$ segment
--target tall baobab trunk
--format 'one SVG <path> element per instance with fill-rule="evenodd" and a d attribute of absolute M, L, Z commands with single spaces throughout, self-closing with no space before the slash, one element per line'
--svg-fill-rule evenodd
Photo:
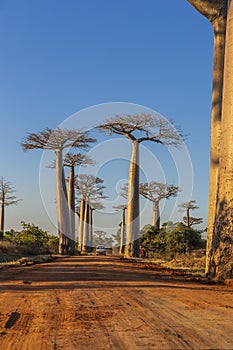
<path fill-rule="evenodd" d="M 223 100 L 222 115 L 221 133 L 219 166 L 218 187 L 216 212 L 212 242 L 211 253 L 209 261 L 208 272 L 207 276 L 218 280 L 222 280 L 233 277 L 233 44 L 233 1 L 231 1 L 228 13 L 226 40 L 224 75 Z"/>
<path fill-rule="evenodd" d="M 80 212 L 79 219 L 78 236 L 78 248 L 81 252 L 83 249 L 83 230 L 84 222 L 85 204 L 85 200 L 84 196 L 82 196 L 80 204 Z"/>
<path fill-rule="evenodd" d="M 126 229 L 125 225 L 126 221 L 125 218 L 125 214 L 126 208 L 123 208 L 122 213 L 121 229 L 120 244 L 120 248 L 119 250 L 120 254 L 124 254 L 126 241 L 126 232 L 125 227 Z"/>
<path fill-rule="evenodd" d="M 69 211 L 68 207 L 67 198 L 66 188 L 64 188 L 64 179 L 63 166 L 62 151 L 61 149 L 57 149 L 56 152 L 56 184 L 57 206 L 58 225 L 59 239 L 59 253 L 63 254 L 68 251 L 67 250 L 67 242 L 69 241 L 70 233 L 70 228 Z"/>
<path fill-rule="evenodd" d="M 126 236 L 125 257 L 140 257 L 140 238 L 139 215 L 139 143 L 136 141 L 132 141 L 132 152 L 130 164 L 128 183 L 128 198 L 127 213 Z"/>
<path fill-rule="evenodd" d="M 70 220 L 71 229 L 70 246 L 70 253 L 73 254 L 74 254 L 75 250 L 75 198 L 74 179 L 74 166 L 71 166 L 70 169 L 69 179 L 68 190 L 68 201 Z"/>
<path fill-rule="evenodd" d="M 5 207 L 4 200 L 1 205 L 1 220 L 0 235 L 0 240 L 3 240 L 4 234 L 4 217 L 5 213 L 4 212 Z"/>
<path fill-rule="evenodd" d="M 157 228 L 155 229 L 160 229 L 160 216 L 159 205 L 159 201 L 154 201 L 153 203 L 152 220 L 152 226 L 154 226 Z"/>
<path fill-rule="evenodd" d="M 89 211 L 90 215 L 90 219 L 89 232 L 89 239 L 90 251 L 94 250 L 93 249 L 93 213 L 95 209 L 90 207 Z"/>
<path fill-rule="evenodd" d="M 221 126 L 222 108 L 222 100 L 223 78 L 224 65 L 225 47 L 226 25 L 226 17 L 219 17 L 213 22 L 214 36 L 214 48 L 213 71 L 212 103 L 211 133 L 210 154 L 210 170 L 209 193 L 208 227 L 208 231 L 206 255 L 206 274 L 209 274 L 209 266 L 212 252 L 213 236 L 214 224 L 216 209 L 217 194 L 218 174 L 219 163 L 220 143 Z"/>
<path fill-rule="evenodd" d="M 90 236 L 90 230 L 89 226 L 90 214 L 90 207 L 88 198 L 87 197 L 85 204 L 84 222 L 83 227 L 83 238 L 82 251 L 84 252 L 88 252 L 90 247 L 90 242 L 89 244 Z"/>

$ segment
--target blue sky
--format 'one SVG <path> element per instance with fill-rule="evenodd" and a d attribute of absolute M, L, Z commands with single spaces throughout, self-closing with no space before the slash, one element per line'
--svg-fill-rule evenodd
<path fill-rule="evenodd" d="M 186 142 L 192 161 L 194 174 L 193 197 L 201 208 L 194 215 L 207 218 L 209 156 L 209 148 L 213 38 L 211 26 L 205 18 L 200 15 L 184 0 L 68 0 L 30 0 L 0 0 L 0 42 L 1 46 L 0 65 L 0 85 L 1 151 L 0 156 L 1 168 L 0 175 L 15 185 L 18 195 L 23 199 L 18 207 L 7 208 L 6 228 L 19 228 L 21 220 L 34 223 L 52 232 L 56 231 L 44 208 L 40 194 L 39 175 L 42 152 L 38 151 L 23 153 L 19 144 L 28 132 L 36 132 L 46 127 L 55 128 L 76 112 L 94 105 L 112 102 L 122 102 L 142 105 L 159 112 L 166 118 L 174 120 L 187 135 Z M 106 169 L 106 183 L 111 187 Z M 93 125 L 97 122 L 93 114 Z M 149 221 L 149 217 L 145 217 L 143 222 Z"/>

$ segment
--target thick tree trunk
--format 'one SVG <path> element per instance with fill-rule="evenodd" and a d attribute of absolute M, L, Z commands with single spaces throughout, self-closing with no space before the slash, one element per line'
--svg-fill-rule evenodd
<path fill-rule="evenodd" d="M 223 280 L 229 278 L 233 278 L 233 1 L 231 1 L 228 14 L 226 42 L 224 73 L 223 103 L 222 114 L 221 138 L 220 147 L 219 171 L 218 184 L 216 214 L 214 226 L 214 231 L 212 241 L 212 249 L 209 263 L 209 267 L 207 277 L 218 280 Z"/>
<path fill-rule="evenodd" d="M 90 241 L 89 243 L 90 237 L 90 222 L 89 224 L 90 216 L 90 208 L 88 199 L 86 199 L 85 208 L 84 218 L 83 231 L 83 240 L 82 251 L 84 252 L 88 252 L 90 247 Z"/>
<path fill-rule="evenodd" d="M 59 253 L 63 254 L 68 252 L 67 249 L 67 242 L 69 241 L 70 235 L 70 229 L 69 210 L 67 200 L 67 195 L 66 190 L 64 187 L 64 176 L 63 169 L 62 150 L 58 149 L 60 150 L 56 150 L 56 186 L 57 208 L 58 225 L 59 239 Z"/>
<path fill-rule="evenodd" d="M 208 276 L 210 272 L 210 267 L 212 258 L 213 246 L 216 237 L 214 237 L 214 224 L 216 212 L 218 177 L 220 146 L 221 123 L 222 111 L 222 100 L 223 82 L 224 62 L 226 29 L 226 23 L 228 4 L 228 0 L 209 0 L 205 1 L 201 0 L 187 0 L 192 5 L 212 23 L 214 34 L 214 50 L 213 77 L 212 100 L 211 136 L 210 155 L 210 171 L 209 194 L 208 228 L 206 256 L 206 275 Z"/>
<path fill-rule="evenodd" d="M 139 143 L 136 141 L 132 141 L 132 154 L 130 164 L 128 183 L 128 196 L 127 215 L 126 234 L 126 238 L 125 257 L 140 257 L 140 236 L 139 213 Z"/>
<path fill-rule="evenodd" d="M 213 75 L 212 102 L 211 136 L 210 151 L 210 170 L 209 193 L 208 229 L 206 256 L 206 274 L 209 274 L 209 267 L 212 251 L 213 235 L 214 223 L 216 211 L 217 192 L 218 174 L 219 161 L 221 128 L 222 106 L 223 75 L 224 69 L 225 44 L 226 30 L 226 18 L 220 17 L 214 21 L 213 25 L 214 31 L 214 52 Z"/>
<path fill-rule="evenodd" d="M 0 240 L 3 240 L 4 234 L 4 222 L 5 210 L 5 206 L 4 202 L 2 202 L 1 207 L 1 219 L 0 226 L 1 224 L 0 231 Z"/>
<path fill-rule="evenodd" d="M 70 249 L 70 254 L 74 254 L 75 250 L 75 197 L 74 178 L 74 166 L 71 166 L 70 169 L 69 179 L 68 188 L 68 201 L 70 220 L 71 230 Z"/>
<path fill-rule="evenodd" d="M 126 241 L 126 225 L 125 227 L 126 222 L 125 217 L 125 213 L 126 209 L 123 209 L 122 212 L 121 230 L 120 243 L 120 248 L 119 250 L 120 254 L 124 254 Z"/>
<path fill-rule="evenodd" d="M 153 201 L 152 217 L 152 226 L 154 226 L 157 228 L 155 229 L 160 229 L 160 218 L 159 203 L 160 202 L 156 201 L 154 203 Z"/>
<path fill-rule="evenodd" d="M 79 223 L 78 232 L 78 248 L 81 252 L 83 249 L 83 230 L 84 222 L 85 206 L 85 198 L 83 197 L 81 198 L 80 207 Z"/>

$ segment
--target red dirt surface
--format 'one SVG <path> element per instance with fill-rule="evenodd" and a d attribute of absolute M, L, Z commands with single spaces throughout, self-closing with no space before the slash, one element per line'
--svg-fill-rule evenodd
<path fill-rule="evenodd" d="M 135 264 L 123 261 L 117 257 L 78 257 L 62 258 L 50 263 L 31 266 L 7 269 L 0 272 L 0 350 L 72 350 L 143 349 L 233 349 L 233 287 L 224 285 L 207 285 L 201 280 L 194 280 L 188 276 L 175 274 L 171 271 L 158 268 L 151 270 L 141 268 L 141 264 Z"/>

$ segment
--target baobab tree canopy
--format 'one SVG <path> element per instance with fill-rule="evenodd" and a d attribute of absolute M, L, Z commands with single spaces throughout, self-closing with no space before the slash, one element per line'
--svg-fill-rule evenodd
<path fill-rule="evenodd" d="M 46 128 L 46 129 L 37 133 L 29 133 L 25 140 L 21 145 L 24 151 L 32 149 L 44 149 L 51 150 L 62 149 L 70 147 L 84 147 L 84 148 L 88 147 L 88 143 L 95 141 L 92 137 L 88 137 L 88 133 L 81 130 L 74 130 L 62 129 L 58 128 L 54 130 L 50 129 L 51 128 Z"/>
<path fill-rule="evenodd" d="M 114 133 L 119 135 L 123 135 L 132 141 L 136 141 L 140 143 L 144 141 L 151 141 L 165 145 L 179 145 L 182 141 L 181 133 L 176 130 L 171 122 L 157 114 L 154 115 L 150 114 L 137 114 L 131 115 L 127 114 L 122 116 L 117 116 L 102 123 L 97 128 L 102 131 L 106 131 L 110 135 Z"/>
<path fill-rule="evenodd" d="M 149 183 L 140 184 L 140 194 L 151 201 L 159 201 L 162 199 L 173 197 L 177 195 L 179 191 L 178 187 L 174 185 L 170 185 L 161 183 L 154 181 L 153 181 Z"/>

